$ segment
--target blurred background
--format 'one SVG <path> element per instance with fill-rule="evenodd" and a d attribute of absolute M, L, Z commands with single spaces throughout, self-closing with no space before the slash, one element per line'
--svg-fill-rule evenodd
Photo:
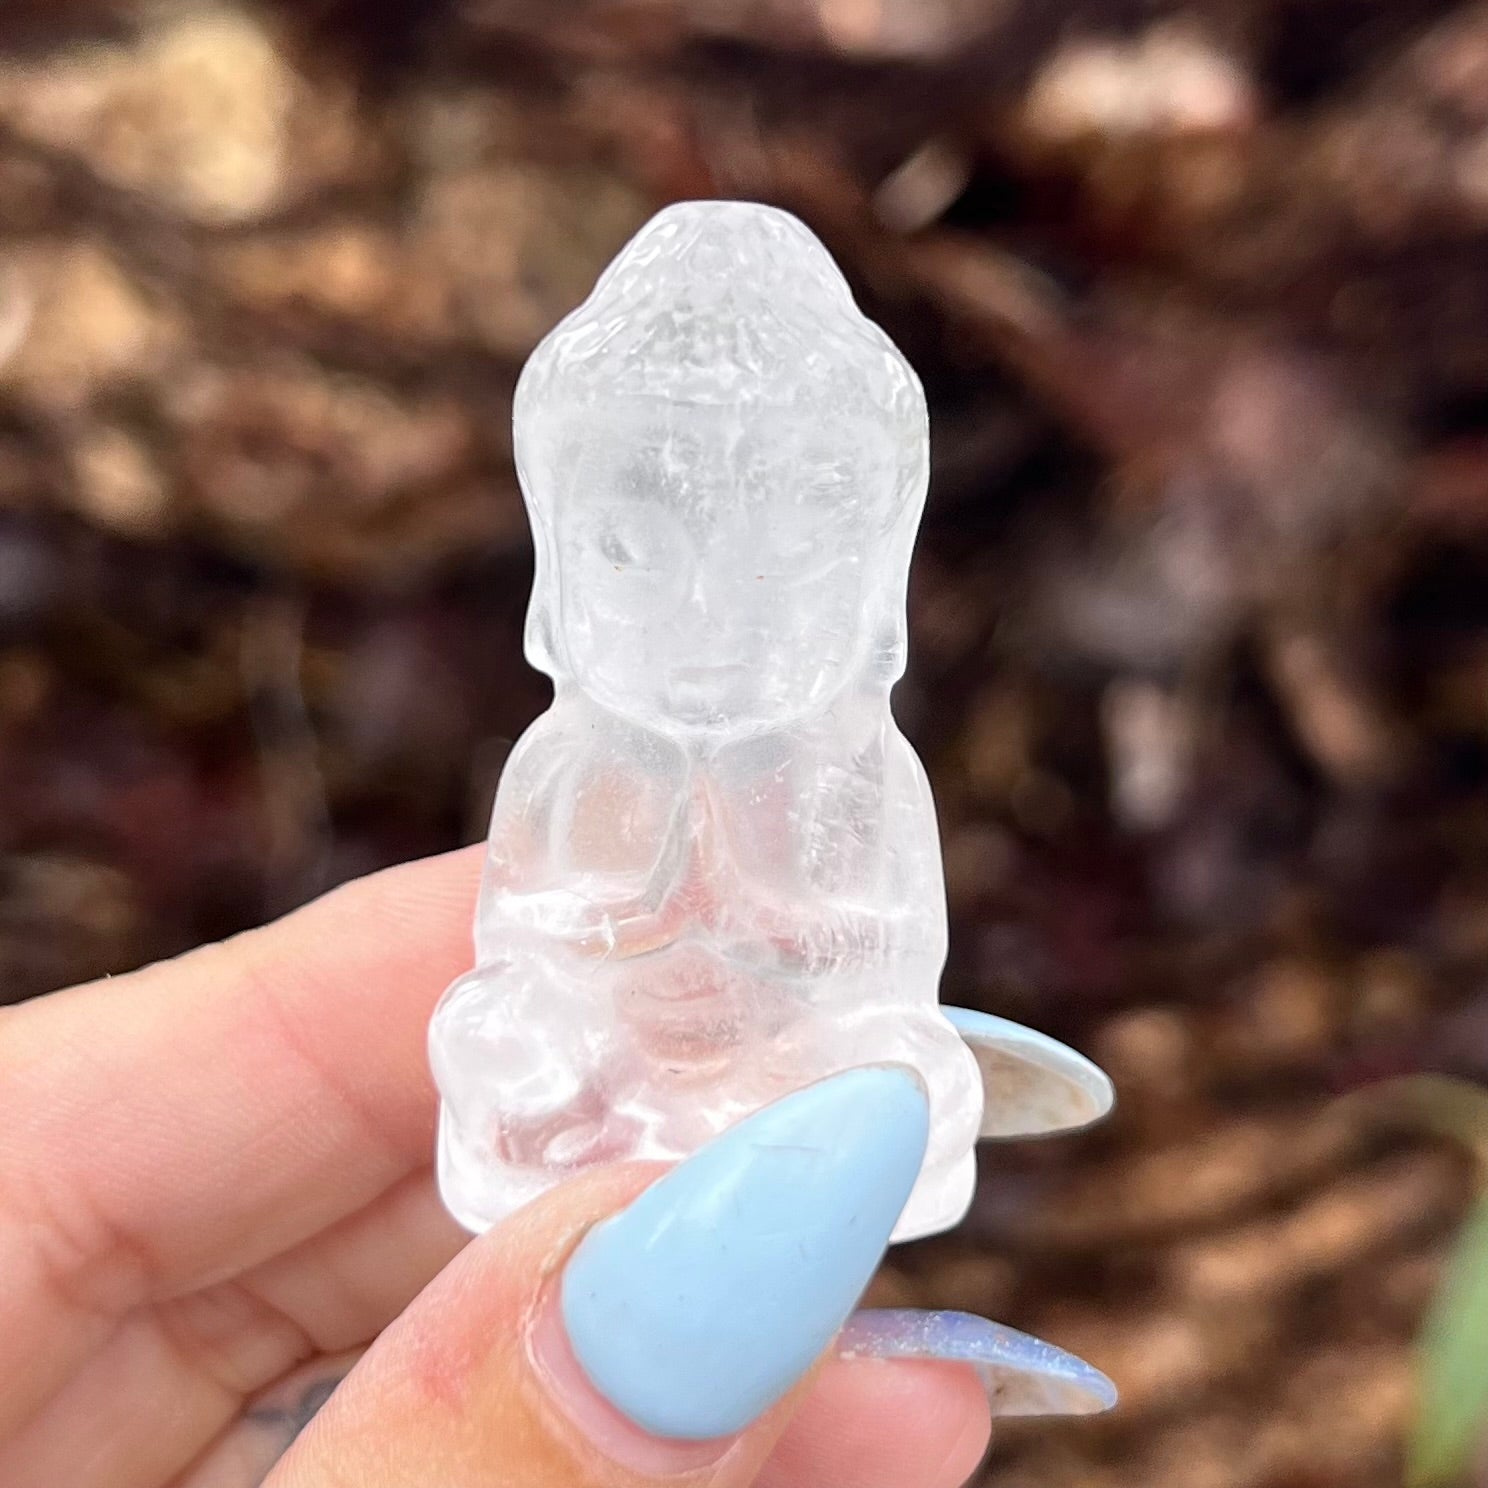
<path fill-rule="evenodd" d="M 510 463 L 510 393 L 524 356 L 656 206 L 684 196 L 748 196 L 794 209 L 820 234 L 928 386 L 935 474 L 912 587 L 913 666 L 895 700 L 939 797 L 954 935 L 946 998 L 1030 1022 L 1091 1053 L 1119 1083 L 1117 1118 L 1088 1137 L 988 1150 L 974 1215 L 956 1234 L 897 1253 L 879 1299 L 975 1309 L 1052 1338 L 1108 1370 L 1124 1393 L 1111 1418 L 1006 1431 L 986 1473 L 1000 1488 L 1351 1488 L 1488 1479 L 1477 1419 L 1488 1397 L 1488 1223 L 1469 1220 L 1488 1131 L 1488 6 L 1419 0 L 293 0 L 281 4 L 7 0 L 0 12 L 0 997 L 16 1000 L 253 925 L 350 875 L 479 837 L 504 755 L 548 694 L 519 653 L 530 549 Z"/>

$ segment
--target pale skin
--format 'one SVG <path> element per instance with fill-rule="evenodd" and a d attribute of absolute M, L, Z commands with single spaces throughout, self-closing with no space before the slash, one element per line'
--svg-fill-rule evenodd
<path fill-rule="evenodd" d="M 346 887 L 273 925 L 176 960 L 0 1012 L 0 1480 L 10 1488 L 329 1488 L 428 1488 L 635 1488 L 662 1481 L 676 1488 L 954 1488 L 972 1472 L 988 1440 L 988 1404 L 972 1373 L 955 1365 L 830 1360 L 731 1444 L 699 1453 L 646 1439 L 618 1419 L 566 1364 L 533 1363 L 555 1277 L 586 1228 L 628 1203 L 657 1173 L 635 1164 L 593 1173 L 559 1189 L 474 1243 L 442 1211 L 430 1169 L 437 1103 L 424 1056 L 426 1022 L 443 988 L 465 969 L 481 852 L 472 849 L 392 870 Z"/>

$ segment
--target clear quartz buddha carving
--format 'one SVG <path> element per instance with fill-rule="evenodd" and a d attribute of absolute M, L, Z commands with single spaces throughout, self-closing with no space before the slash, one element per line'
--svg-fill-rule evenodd
<path fill-rule="evenodd" d="M 431 1025 L 432 1062 L 442 1099 L 438 1173 L 445 1202 L 468 1228 L 483 1229 L 578 1168 L 626 1159 L 678 1159 L 764 1103 L 850 1066 L 889 1062 L 914 1068 L 929 1092 L 933 1137 L 897 1237 L 929 1234 L 957 1222 L 971 1198 L 986 1071 L 1011 1069 L 1049 1095 L 1038 1061 L 1079 1057 L 1022 1030 L 973 1052 L 936 1002 L 948 935 L 937 824 L 925 771 L 890 715 L 890 690 L 904 667 L 906 574 L 927 484 L 927 407 L 914 371 L 859 309 L 826 250 L 795 217 L 754 203 L 692 202 L 661 211 L 618 256 L 588 299 L 538 346 L 515 396 L 515 456 L 537 548 L 526 655 L 555 682 L 555 701 L 516 744 L 498 786 L 476 924 L 476 968 L 447 992 Z M 1044 1126 L 1079 1124 L 1065 1111 Z"/>

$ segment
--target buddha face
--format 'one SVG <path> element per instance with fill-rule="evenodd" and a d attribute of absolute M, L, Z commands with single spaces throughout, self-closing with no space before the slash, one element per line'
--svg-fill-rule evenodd
<path fill-rule="evenodd" d="M 546 338 L 529 361 L 517 390 L 515 436 L 522 483 L 544 554 L 533 607 L 538 664 L 557 668 L 608 708 L 653 725 L 728 731 L 775 726 L 816 710 L 861 668 L 902 602 L 908 541 L 923 491 L 926 460 L 925 400 L 913 373 L 882 332 L 863 316 L 823 246 L 789 214 L 749 203 L 683 203 L 663 211 L 632 240 L 581 306 Z"/>
<path fill-rule="evenodd" d="M 844 433 L 765 410 L 652 404 L 594 410 L 564 439 L 556 462 L 567 488 L 553 502 L 558 648 L 578 684 L 606 707 L 654 725 L 725 730 L 777 725 L 818 708 L 850 678 L 869 642 L 872 585 L 885 537 L 870 515 L 887 504 L 872 486 L 888 465 L 872 428 Z"/>

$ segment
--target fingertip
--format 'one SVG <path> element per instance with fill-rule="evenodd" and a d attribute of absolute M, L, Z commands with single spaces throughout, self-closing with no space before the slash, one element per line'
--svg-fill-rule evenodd
<path fill-rule="evenodd" d="M 803 1404 L 771 1455 L 756 1488 L 829 1488 L 848 1481 L 856 1488 L 959 1488 L 975 1472 L 987 1449 L 992 1431 L 988 1396 L 974 1370 L 964 1365 L 932 1361 L 837 1358 L 823 1366 Z"/>
<path fill-rule="evenodd" d="M 945 1397 L 947 1415 L 960 1420 L 960 1429 L 949 1436 L 945 1456 L 935 1476 L 927 1481 L 926 1488 L 947 1488 L 967 1482 L 985 1459 L 991 1442 L 992 1426 L 991 1403 L 984 1387 L 974 1371 L 963 1365 L 930 1362 L 909 1365 L 941 1376 L 937 1388 Z"/>

